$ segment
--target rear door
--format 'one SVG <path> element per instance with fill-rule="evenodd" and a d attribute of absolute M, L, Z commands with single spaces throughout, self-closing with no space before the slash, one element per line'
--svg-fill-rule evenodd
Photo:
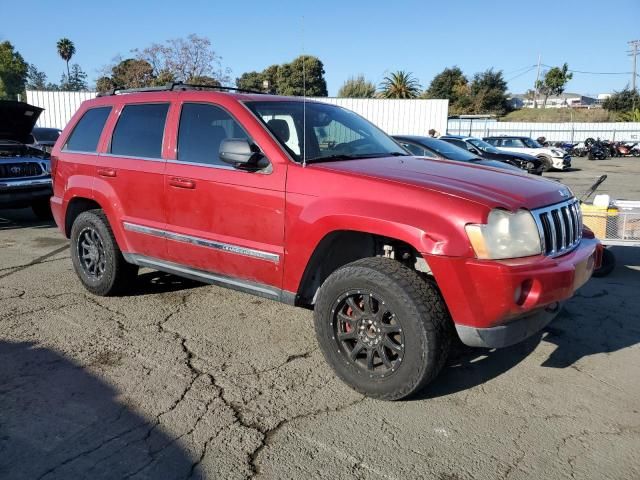
<path fill-rule="evenodd" d="M 112 134 L 104 152 L 98 156 L 95 188 L 96 192 L 102 192 L 111 207 L 116 209 L 115 215 L 122 223 L 126 245 L 123 249 L 130 253 L 137 253 L 152 257 L 161 258 L 166 257 L 166 241 L 163 237 L 162 232 L 165 225 L 164 174 L 166 162 L 163 156 L 163 143 L 166 120 L 170 105 L 168 101 L 133 103 L 119 105 L 111 122 Z"/>
<path fill-rule="evenodd" d="M 286 166 L 272 164 L 259 171 L 242 171 L 222 162 L 218 154 L 222 139 L 235 138 L 252 139 L 230 110 L 220 104 L 194 101 L 182 101 L 175 118 L 177 133 L 174 160 L 168 161 L 165 177 L 167 197 L 167 245 L 169 258 L 174 262 L 198 270 L 222 275 L 222 282 L 232 283 L 241 280 L 235 286 L 271 296 L 269 292 L 258 290 L 266 285 L 277 287 L 281 286 L 284 234 L 285 194 Z M 247 111 L 235 104 L 236 109 L 247 116 Z"/>

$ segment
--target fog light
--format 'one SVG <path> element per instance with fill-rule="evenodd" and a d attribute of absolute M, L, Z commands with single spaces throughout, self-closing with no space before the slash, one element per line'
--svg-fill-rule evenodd
<path fill-rule="evenodd" d="M 515 290 L 514 295 L 514 300 L 516 304 L 522 306 L 525 302 L 531 291 L 532 286 L 533 282 L 529 278 L 521 283 Z"/>

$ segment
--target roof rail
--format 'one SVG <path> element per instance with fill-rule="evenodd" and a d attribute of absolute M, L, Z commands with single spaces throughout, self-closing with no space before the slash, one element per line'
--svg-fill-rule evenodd
<path fill-rule="evenodd" d="M 232 87 L 198 84 L 191 84 L 180 82 L 172 82 L 164 85 L 148 87 L 125 89 L 121 87 L 116 87 L 106 92 L 98 93 L 97 97 L 111 96 L 121 94 L 153 92 L 183 90 L 203 90 L 234 91 L 243 93 L 266 94 L 265 92 L 254 90 Z"/>

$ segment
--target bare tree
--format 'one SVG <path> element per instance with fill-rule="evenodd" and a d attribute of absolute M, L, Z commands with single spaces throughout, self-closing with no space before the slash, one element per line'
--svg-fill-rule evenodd
<path fill-rule="evenodd" d="M 190 82 L 195 78 L 209 77 L 216 80 L 222 84 L 230 81 L 229 70 L 222 67 L 221 58 L 213 49 L 211 41 L 207 38 L 192 34 L 185 38 L 171 39 L 161 44 L 155 43 L 144 49 L 140 50 L 136 49 L 133 52 L 138 60 L 142 60 L 151 65 L 155 77 L 169 80 Z"/>

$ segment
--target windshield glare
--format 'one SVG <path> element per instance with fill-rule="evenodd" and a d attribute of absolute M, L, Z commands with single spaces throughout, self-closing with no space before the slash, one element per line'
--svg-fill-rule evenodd
<path fill-rule="evenodd" d="M 522 140 L 525 145 L 530 148 L 544 148 L 543 146 L 536 141 L 530 138 L 523 138 Z"/>
<path fill-rule="evenodd" d="M 269 101 L 265 102 L 246 102 L 247 106 L 266 126 L 280 143 L 297 162 L 301 162 L 304 151 L 307 162 L 331 157 L 356 158 L 408 154 L 397 143 L 368 121 L 348 110 L 332 105 L 313 102 L 307 102 L 305 107 L 302 101 Z M 306 121 L 303 120 L 303 113 L 306 109 Z M 303 144 L 306 140 L 306 150 Z M 306 135 L 302 132 L 306 129 Z"/>
<path fill-rule="evenodd" d="M 476 139 L 469 139 L 468 141 L 474 146 L 479 149 L 485 152 L 490 153 L 500 153 L 500 151 L 496 148 L 488 143 L 482 140 Z"/>

